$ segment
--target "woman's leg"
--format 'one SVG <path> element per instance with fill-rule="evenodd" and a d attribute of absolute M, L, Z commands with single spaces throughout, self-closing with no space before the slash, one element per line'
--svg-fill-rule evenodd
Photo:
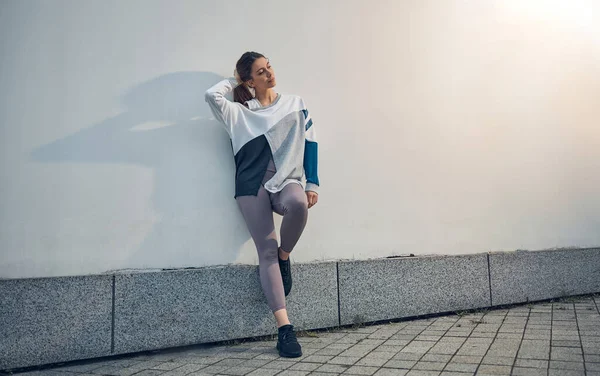
<path fill-rule="evenodd" d="M 286 308 L 282 279 L 278 263 L 278 247 L 273 218 L 273 213 L 269 193 L 261 186 L 257 196 L 240 196 L 236 199 L 256 247 L 259 258 L 259 270 L 261 285 L 269 306 L 276 318 L 278 327 L 289 324 Z"/>
<path fill-rule="evenodd" d="M 306 225 L 308 217 L 308 203 L 305 191 L 299 184 L 292 183 L 285 186 L 283 190 L 272 195 L 272 206 L 274 211 L 283 216 L 283 218 L 280 232 L 281 236 L 281 246 L 279 256 L 282 260 L 287 260 L 291 251 L 292 251 L 299 239 Z"/>

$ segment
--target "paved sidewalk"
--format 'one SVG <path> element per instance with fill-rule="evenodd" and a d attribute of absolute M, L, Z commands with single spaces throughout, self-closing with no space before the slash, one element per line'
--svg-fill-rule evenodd
<path fill-rule="evenodd" d="M 89 361 L 19 374 L 24 375 L 104 375 L 137 376 L 222 375 L 282 376 L 385 375 L 427 376 L 432 375 L 538 375 L 551 376 L 600 375 L 600 294 L 468 313 L 461 313 L 385 324 L 302 333 L 299 341 L 303 347 L 304 356 L 296 359 L 279 358 L 275 349 L 275 338 L 259 341 L 249 341 L 234 345 L 202 345 L 117 358 Z"/>

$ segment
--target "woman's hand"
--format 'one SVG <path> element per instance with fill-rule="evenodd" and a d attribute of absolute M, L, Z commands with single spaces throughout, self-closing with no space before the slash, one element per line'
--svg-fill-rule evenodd
<path fill-rule="evenodd" d="M 308 207 L 309 209 L 316 204 L 317 204 L 318 200 L 318 195 L 316 192 L 310 191 L 306 191 L 307 199 L 308 203 Z"/>
<path fill-rule="evenodd" d="M 237 81 L 238 84 L 242 84 L 241 79 L 236 69 L 234 69 L 234 76 Z"/>

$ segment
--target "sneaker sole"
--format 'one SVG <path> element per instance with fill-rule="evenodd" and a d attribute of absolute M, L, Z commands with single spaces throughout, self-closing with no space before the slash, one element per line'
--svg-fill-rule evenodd
<path fill-rule="evenodd" d="M 301 357 L 302 355 L 302 351 L 301 351 L 297 353 L 285 353 L 280 350 L 279 345 L 280 344 L 277 344 L 276 349 L 277 349 L 279 354 L 281 357 L 294 358 Z"/>

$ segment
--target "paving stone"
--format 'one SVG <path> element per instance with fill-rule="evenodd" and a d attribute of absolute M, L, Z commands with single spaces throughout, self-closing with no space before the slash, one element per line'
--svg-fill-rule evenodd
<path fill-rule="evenodd" d="M 313 371 L 322 365 L 318 363 L 307 363 L 299 362 L 292 365 L 289 369 L 289 370 L 308 371 Z"/>
<path fill-rule="evenodd" d="M 367 357 L 378 358 L 382 359 L 386 359 L 388 360 L 395 356 L 396 354 L 397 353 L 393 352 L 380 351 L 375 350 L 373 351 L 367 355 Z"/>
<path fill-rule="evenodd" d="M 512 366 L 500 365 L 489 365 L 481 364 L 477 370 L 477 374 L 484 374 L 505 375 L 510 375 L 511 370 Z"/>
<path fill-rule="evenodd" d="M 595 371 L 600 372 L 600 363 L 595 363 L 585 361 L 585 367 L 587 371 Z"/>
<path fill-rule="evenodd" d="M 512 375 L 517 376 L 547 376 L 547 369 L 537 368 L 532 368 L 514 367 L 512 371 Z"/>
<path fill-rule="evenodd" d="M 482 362 L 483 356 L 484 355 L 478 356 L 477 356 L 455 355 L 452 359 L 451 362 L 461 363 L 474 364 L 478 364 Z"/>
<path fill-rule="evenodd" d="M 304 376 L 309 374 L 309 371 L 305 371 L 291 370 L 287 369 L 289 370 L 285 370 L 278 374 L 276 375 L 281 376 Z"/>
<path fill-rule="evenodd" d="M 439 371 L 443 370 L 446 364 L 446 362 L 432 362 L 418 361 L 413 367 L 413 369 L 428 370 L 435 370 Z"/>
<path fill-rule="evenodd" d="M 389 359 L 375 358 L 371 358 L 367 356 L 367 357 L 362 358 L 361 360 L 356 363 L 356 365 L 363 366 L 369 366 L 380 367 L 387 363 Z"/>
<path fill-rule="evenodd" d="M 406 376 L 438 376 L 440 375 L 440 371 L 420 370 L 410 370 L 407 374 L 406 372 Z"/>
<path fill-rule="evenodd" d="M 417 362 L 416 360 L 395 360 L 393 359 L 384 364 L 384 367 L 389 368 L 411 369 Z"/>
<path fill-rule="evenodd" d="M 427 353 L 419 360 L 423 361 L 440 362 L 444 362 L 446 363 L 450 361 L 452 357 L 452 355 L 442 354 L 435 354 Z"/>
<path fill-rule="evenodd" d="M 514 362 L 514 357 L 489 356 L 486 355 L 483 359 L 481 363 L 483 364 L 496 365 L 508 365 L 512 366 Z"/>
<path fill-rule="evenodd" d="M 574 347 L 551 347 L 551 360 L 579 361 L 583 363 L 582 349 Z"/>
<path fill-rule="evenodd" d="M 586 376 L 584 370 L 575 370 L 555 369 L 549 369 L 548 372 L 548 376 Z M 590 376 L 589 373 L 587 376 Z"/>
<path fill-rule="evenodd" d="M 408 371 L 409 370 L 395 369 L 385 368 L 381 368 L 373 375 L 376 376 L 405 376 Z"/>
<path fill-rule="evenodd" d="M 283 370 L 288 368 L 292 366 L 294 363 L 289 361 L 281 360 L 274 360 L 262 366 L 261 368 L 274 369 Z"/>
<path fill-rule="evenodd" d="M 378 367 L 361 366 L 355 365 L 356 366 L 352 366 L 345 371 L 344 374 L 361 375 L 373 375 L 378 369 Z"/>
<path fill-rule="evenodd" d="M 348 365 L 354 365 L 357 361 L 358 359 L 353 357 L 349 357 L 337 356 L 326 362 L 329 364 Z"/>
<path fill-rule="evenodd" d="M 516 367 L 537 368 L 542 368 L 547 369 L 549 365 L 549 361 L 548 360 L 528 359 L 517 358 L 515 364 Z"/>
<path fill-rule="evenodd" d="M 573 370 L 583 370 L 583 362 L 572 362 L 566 361 L 550 360 L 549 367 L 551 369 Z"/>
<path fill-rule="evenodd" d="M 270 369 L 260 368 L 248 374 L 247 376 L 273 376 L 281 371 L 277 369 Z"/>
<path fill-rule="evenodd" d="M 315 369 L 315 371 L 320 372 L 334 372 L 341 373 L 347 370 L 350 366 L 345 365 L 333 364 L 325 364 L 318 367 L 320 368 Z"/>
<path fill-rule="evenodd" d="M 324 355 L 311 355 L 302 360 L 304 361 L 302 362 L 322 363 L 326 363 L 333 358 L 334 358 L 334 356 Z"/>
<path fill-rule="evenodd" d="M 247 367 L 235 366 L 230 368 L 229 368 L 224 371 L 222 371 L 223 374 L 230 375 L 242 375 L 240 376 L 246 375 L 252 372 L 257 368 L 253 367 Z"/>
<path fill-rule="evenodd" d="M 406 352 L 408 353 L 399 352 L 398 354 L 394 355 L 392 359 L 395 360 L 413 360 L 415 361 L 421 359 L 421 358 L 423 355 L 419 353 L 412 353 Z"/>
<path fill-rule="evenodd" d="M 459 363 L 449 362 L 444 369 L 444 371 L 453 371 L 470 373 L 471 374 L 475 372 L 478 366 L 478 364 L 474 363 Z"/>

